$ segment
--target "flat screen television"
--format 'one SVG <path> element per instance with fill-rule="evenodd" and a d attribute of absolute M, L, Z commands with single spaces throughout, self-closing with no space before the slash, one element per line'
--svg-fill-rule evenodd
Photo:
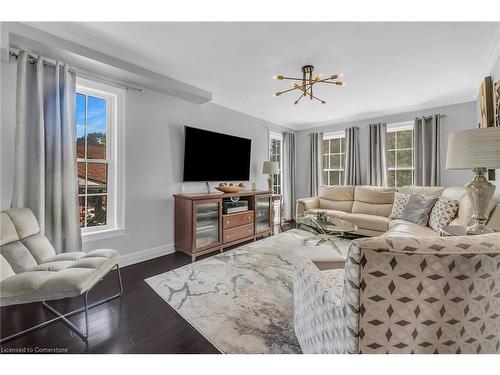
<path fill-rule="evenodd" d="M 249 181 L 251 151 L 251 140 L 244 138 L 229 135 L 186 126 L 185 131 L 184 161 L 183 178 L 183 182 L 198 181 Z"/>

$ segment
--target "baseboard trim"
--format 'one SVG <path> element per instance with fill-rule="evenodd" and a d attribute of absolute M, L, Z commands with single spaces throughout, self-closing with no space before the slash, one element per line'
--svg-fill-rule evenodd
<path fill-rule="evenodd" d="M 171 254 L 175 252 L 174 244 L 169 244 L 161 246 L 147 249 L 128 254 L 122 255 L 120 258 L 119 263 L 120 267 L 124 267 L 152 259 L 166 255 Z"/>

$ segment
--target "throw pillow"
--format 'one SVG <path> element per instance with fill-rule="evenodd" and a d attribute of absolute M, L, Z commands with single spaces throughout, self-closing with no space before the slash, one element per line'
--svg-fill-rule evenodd
<path fill-rule="evenodd" d="M 437 196 L 425 196 L 418 194 L 411 194 L 409 198 L 408 202 L 403 212 L 401 219 L 409 221 L 417 224 L 423 226 L 427 226 L 429 215 L 434 205 L 438 198 Z"/>
<path fill-rule="evenodd" d="M 453 220 L 457 213 L 459 206 L 459 202 L 456 200 L 452 200 L 448 198 L 441 196 L 437 201 L 431 211 L 429 219 L 429 226 L 436 231 L 439 232 L 441 228 L 446 226 Z"/>
<path fill-rule="evenodd" d="M 394 197 L 394 201 L 391 214 L 390 213 L 389 218 L 393 220 L 396 219 L 401 219 L 403 212 L 403 211 L 407 204 L 410 197 L 410 194 L 408 194 L 396 192 Z"/>

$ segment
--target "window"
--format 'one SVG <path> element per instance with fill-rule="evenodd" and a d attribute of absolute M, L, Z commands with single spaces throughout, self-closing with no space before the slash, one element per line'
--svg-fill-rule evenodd
<path fill-rule="evenodd" d="M 395 187 L 410 186 L 414 184 L 414 155 L 413 132 L 413 122 L 405 122 L 388 125 L 387 128 L 387 155 L 388 177 L 388 185 L 391 187 Z"/>
<path fill-rule="evenodd" d="M 117 131 L 117 124 L 120 112 L 118 107 L 123 101 L 123 90 L 79 78 L 77 82 L 76 93 L 76 139 L 80 225 L 83 233 L 122 228 L 122 215 L 118 217 L 123 208 L 119 201 L 122 196 L 117 190 L 118 178 L 118 166 L 122 160 L 117 160 L 119 156 L 122 142 L 118 142 Z"/>
<path fill-rule="evenodd" d="M 277 194 L 282 195 L 282 158 L 283 138 L 282 134 L 278 133 L 270 132 L 270 141 L 269 160 L 278 162 L 279 166 L 279 173 L 273 176 L 273 194 Z"/>
<path fill-rule="evenodd" d="M 343 185 L 344 183 L 345 144 L 345 131 L 338 131 L 340 132 L 328 133 L 323 134 L 322 149 L 322 184 L 328 186 Z"/>

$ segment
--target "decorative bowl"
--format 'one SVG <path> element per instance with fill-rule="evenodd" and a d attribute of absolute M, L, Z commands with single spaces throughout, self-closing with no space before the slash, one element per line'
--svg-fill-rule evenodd
<path fill-rule="evenodd" d="M 218 186 L 214 188 L 224 193 L 236 193 L 241 191 L 245 189 L 245 187 L 235 186 Z"/>

